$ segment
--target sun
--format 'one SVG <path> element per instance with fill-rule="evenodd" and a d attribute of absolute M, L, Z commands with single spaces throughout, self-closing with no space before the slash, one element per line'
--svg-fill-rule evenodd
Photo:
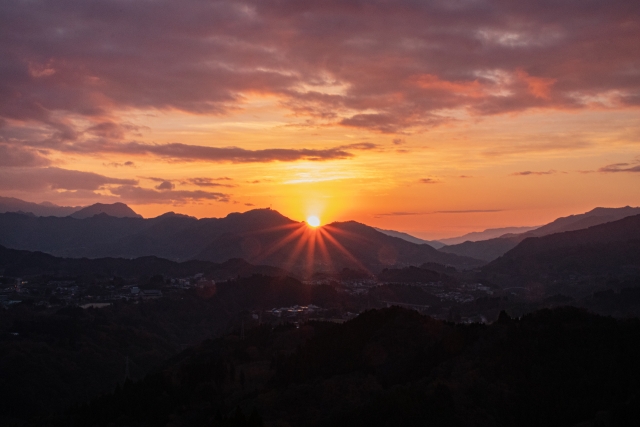
<path fill-rule="evenodd" d="M 320 224 L 320 220 L 317 216 L 313 215 L 310 216 L 306 218 L 308 219 L 306 221 L 309 226 L 314 227 L 318 227 Z"/>

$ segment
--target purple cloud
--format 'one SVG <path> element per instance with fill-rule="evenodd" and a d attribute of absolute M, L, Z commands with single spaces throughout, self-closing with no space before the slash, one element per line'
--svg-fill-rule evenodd
<path fill-rule="evenodd" d="M 510 175 L 515 176 L 521 176 L 536 175 L 540 176 L 541 175 L 548 175 L 555 174 L 558 172 L 555 170 L 549 170 L 547 171 L 524 171 L 511 173 Z"/>
<path fill-rule="evenodd" d="M 129 131 L 108 123 L 115 112 L 130 109 L 175 109 L 194 113 L 227 114 L 242 108 L 248 94 L 257 93 L 276 97 L 284 107 L 307 118 L 382 132 L 400 132 L 413 127 L 430 127 L 451 119 L 444 111 L 461 110 L 477 115 L 524 111 L 528 109 L 581 109 L 603 97 L 616 107 L 639 107 L 640 83 L 637 41 L 640 37 L 640 3 L 627 0 L 597 0 L 586 3 L 576 0 L 513 2 L 490 0 L 452 3 L 443 1 L 345 2 L 328 1 L 224 0 L 212 3 L 193 0 L 140 2 L 62 0 L 54 2 L 3 2 L 0 6 L 0 117 L 30 124 L 36 122 L 50 127 L 61 140 L 76 140 L 80 133 L 66 115 L 82 116 L 96 122 L 85 131 L 102 137 L 121 138 Z"/>
<path fill-rule="evenodd" d="M 45 190 L 84 190 L 93 191 L 103 188 L 108 185 L 137 185 L 137 180 L 115 178 L 109 177 L 95 173 L 64 169 L 53 167 L 45 168 L 0 168 L 0 190 L 20 190 L 24 191 Z"/>
<path fill-rule="evenodd" d="M 618 164 L 613 164 L 605 166 L 599 169 L 598 168 L 598 172 L 608 173 L 623 172 L 640 172 L 640 165 L 633 166 L 627 163 L 616 163 Z"/>
<path fill-rule="evenodd" d="M 230 195 L 222 193 L 208 192 L 199 190 L 195 191 L 172 190 L 156 191 L 158 190 L 144 188 L 132 185 L 124 185 L 115 188 L 111 188 L 110 192 L 124 200 L 136 204 L 173 203 L 183 203 L 197 201 L 207 200 L 211 201 L 228 202 Z"/>

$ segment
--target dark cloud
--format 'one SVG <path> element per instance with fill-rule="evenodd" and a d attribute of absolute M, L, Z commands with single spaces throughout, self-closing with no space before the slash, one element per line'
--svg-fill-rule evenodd
<path fill-rule="evenodd" d="M 423 178 L 419 180 L 420 183 L 425 184 L 434 184 L 439 183 L 441 182 L 434 179 L 430 178 Z"/>
<path fill-rule="evenodd" d="M 116 162 L 104 163 L 103 164 L 104 166 L 115 167 L 115 168 L 122 167 L 135 167 L 135 163 L 131 161 L 127 161 L 123 163 Z"/>
<path fill-rule="evenodd" d="M 401 145 L 406 143 L 406 141 L 404 139 L 396 138 L 397 139 L 393 139 L 392 142 L 395 145 Z"/>
<path fill-rule="evenodd" d="M 158 185 L 154 187 L 158 190 L 171 190 L 175 189 L 175 184 L 169 181 L 163 181 Z"/>
<path fill-rule="evenodd" d="M 355 143 L 344 145 L 337 147 L 337 149 L 342 149 L 346 150 L 350 149 L 355 150 L 370 150 L 378 148 L 379 146 L 378 144 L 367 142 L 363 142 L 359 143 Z"/>
<path fill-rule="evenodd" d="M 166 190 L 160 191 L 155 190 L 132 185 L 124 185 L 109 189 L 111 193 L 118 196 L 125 201 L 136 204 L 173 203 L 179 204 L 188 202 L 209 200 L 210 201 L 228 202 L 230 195 L 222 193 L 201 191 Z"/>
<path fill-rule="evenodd" d="M 25 191 L 48 190 L 84 190 L 93 191 L 103 188 L 108 185 L 136 185 L 137 181 L 129 179 L 122 179 L 109 177 L 95 173 L 63 169 L 55 167 L 49 167 L 45 168 L 0 168 L 0 190 L 17 190 Z"/>
<path fill-rule="evenodd" d="M 177 143 L 172 143 L 159 145 L 155 144 L 147 144 L 138 142 L 116 143 L 108 140 L 103 139 L 59 147 L 57 149 L 79 152 L 92 153 L 96 152 L 107 153 L 115 153 L 131 155 L 151 155 L 173 161 L 194 161 L 240 163 L 274 162 L 274 161 L 289 162 L 301 160 L 318 161 L 345 159 L 353 157 L 354 155 L 340 147 L 324 149 L 293 149 L 275 148 L 252 150 L 236 147 L 215 147 Z"/>
<path fill-rule="evenodd" d="M 45 157 L 42 153 L 36 150 L 28 148 L 23 148 L 19 146 L 0 144 L 0 167 L 24 167 L 47 166 L 51 163 L 49 159 Z"/>
<path fill-rule="evenodd" d="M 249 93 L 275 96 L 284 107 L 305 118 L 384 132 L 400 132 L 413 127 L 429 127 L 451 119 L 446 111 L 462 110 L 477 115 L 524 111 L 528 109 L 577 109 L 600 103 L 615 107 L 637 107 L 640 103 L 640 57 L 636 54 L 640 37 L 640 2 L 625 0 L 574 0 L 510 2 L 491 0 L 453 2 L 401 0 L 391 2 L 258 0 L 120 2 L 106 1 L 63 0 L 23 2 L 7 1 L 0 3 L 0 118 L 42 123 L 52 128 L 60 140 L 76 140 L 79 134 L 65 114 L 81 115 L 96 122 L 86 132 L 119 140 L 129 131 L 108 123 L 115 112 L 136 108 L 178 110 L 196 113 L 225 114 L 241 109 Z"/>
<path fill-rule="evenodd" d="M 84 131 L 95 136 L 111 139 L 124 139 L 128 132 L 133 132 L 137 135 L 139 135 L 138 131 L 141 127 L 128 124 L 121 124 L 113 122 L 102 122 L 88 128 Z"/>
<path fill-rule="evenodd" d="M 632 165 L 628 163 L 616 163 L 618 164 L 613 164 L 605 166 L 599 169 L 598 168 L 598 172 L 608 173 L 623 172 L 640 172 L 640 165 Z"/>
<path fill-rule="evenodd" d="M 514 176 L 518 176 L 539 175 L 549 175 L 559 173 L 555 170 L 550 170 L 546 171 L 524 171 L 511 173 L 510 175 Z"/>
<path fill-rule="evenodd" d="M 244 203 L 244 205 L 249 207 L 253 207 L 256 206 L 252 203 Z"/>

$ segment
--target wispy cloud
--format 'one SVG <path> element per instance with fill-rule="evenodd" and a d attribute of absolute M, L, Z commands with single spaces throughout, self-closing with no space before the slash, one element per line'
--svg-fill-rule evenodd
<path fill-rule="evenodd" d="M 114 153 L 132 155 L 150 155 L 173 161 L 198 161 L 220 163 L 265 163 L 277 161 L 284 162 L 290 162 L 302 160 L 313 161 L 321 161 L 347 159 L 355 156 L 343 147 L 338 147 L 323 149 L 312 149 L 274 148 L 251 150 L 238 147 L 216 147 L 178 143 L 160 144 L 150 144 L 138 142 L 116 143 L 103 139 L 59 146 L 55 149 L 85 153 L 89 152 L 96 153 Z M 358 143 L 354 146 L 346 146 L 352 149 L 364 149 Z"/>
<path fill-rule="evenodd" d="M 50 160 L 46 157 L 42 151 L 24 147 L 6 144 L 0 144 L 0 167 L 24 167 L 47 166 L 51 164 Z"/>
<path fill-rule="evenodd" d="M 104 166 L 119 168 L 120 167 L 135 167 L 135 163 L 132 161 L 128 161 L 121 163 L 117 162 L 103 163 Z"/>
<path fill-rule="evenodd" d="M 509 174 L 512 176 L 516 176 L 541 175 L 549 175 L 558 173 L 558 171 L 554 170 L 549 170 L 547 171 L 524 171 L 516 172 Z"/>
<path fill-rule="evenodd" d="M 445 210 L 422 212 L 407 212 L 401 211 L 397 212 L 381 213 L 375 215 L 376 218 L 380 217 L 391 216 L 406 216 L 421 215 L 444 214 L 456 214 L 479 213 L 489 213 L 500 212 L 505 211 L 502 209 L 470 209 L 466 210 Z"/>
<path fill-rule="evenodd" d="M 194 178 L 189 178 L 180 182 L 183 184 L 190 184 L 195 185 L 201 187 L 232 187 L 236 186 L 232 184 L 224 184 L 219 182 L 222 181 L 227 182 L 233 179 L 226 177 L 213 178 L 201 177 L 196 177 Z"/>
<path fill-rule="evenodd" d="M 37 168 L 28 167 L 30 168 L 0 168 L 0 190 L 21 190 L 25 191 L 48 190 L 87 190 L 92 191 L 101 189 L 108 185 L 137 185 L 138 181 L 130 179 L 113 178 L 95 173 L 64 169 L 55 167 Z"/>
<path fill-rule="evenodd" d="M 150 189 L 132 185 L 124 185 L 109 189 L 111 193 L 121 198 L 122 200 L 136 204 L 173 203 L 179 204 L 182 203 L 205 200 L 223 202 L 229 202 L 230 194 L 203 191 L 199 190 L 195 191 L 173 190 L 172 189 L 158 190 Z"/>
<path fill-rule="evenodd" d="M 634 165 L 627 163 L 619 163 L 615 164 L 611 164 L 598 169 L 598 172 L 608 173 L 625 172 L 640 172 L 640 165 Z"/>

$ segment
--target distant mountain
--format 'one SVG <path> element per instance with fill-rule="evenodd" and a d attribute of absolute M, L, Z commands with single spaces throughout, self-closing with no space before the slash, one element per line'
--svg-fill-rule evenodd
<path fill-rule="evenodd" d="M 407 241 L 417 244 L 427 244 L 437 249 L 438 249 L 446 245 L 438 241 L 431 241 L 418 238 L 407 233 L 391 230 L 387 230 L 374 227 L 375 230 L 387 235 L 394 237 L 400 238 Z"/>
<path fill-rule="evenodd" d="M 627 206 L 620 208 L 603 208 L 599 207 L 583 214 L 574 215 L 559 218 L 548 224 L 522 234 L 511 234 L 497 238 L 474 242 L 468 242 L 442 247 L 440 251 L 474 258 L 486 261 L 493 261 L 513 248 L 526 238 L 544 236 L 550 234 L 583 229 L 597 225 L 619 220 L 626 217 L 640 214 L 640 207 L 631 207 Z"/>
<path fill-rule="evenodd" d="M 20 199 L 9 197 L 0 197 L 0 213 L 13 212 L 33 213 L 36 216 L 55 216 L 60 217 L 67 216 L 83 208 L 81 207 L 77 207 L 59 206 L 49 202 L 35 203 L 24 201 Z"/>
<path fill-rule="evenodd" d="M 215 263 L 204 261 L 187 261 L 180 263 L 152 256 L 143 257 L 134 259 L 110 258 L 89 259 L 85 258 L 62 258 L 43 253 L 11 249 L 0 246 L 0 270 L 4 276 L 17 277 L 33 275 L 72 276 L 88 275 L 93 276 L 104 276 L 137 277 L 142 276 L 165 275 L 176 277 L 186 277 L 201 273 L 216 280 L 224 280 L 239 277 L 247 277 L 257 274 L 274 277 L 286 276 L 290 273 L 276 267 L 268 266 L 254 266 L 243 260 L 237 259 L 229 260 L 223 263 Z"/>
<path fill-rule="evenodd" d="M 125 204 L 117 202 L 119 203 L 107 204 L 97 203 L 81 209 L 68 216 L 78 219 L 83 219 L 92 217 L 96 215 L 103 214 L 119 218 L 142 218 L 142 216 L 138 214 Z"/>
<path fill-rule="evenodd" d="M 428 245 L 418 245 L 379 232 L 365 225 L 353 222 L 331 224 L 317 229 L 312 229 L 302 222 L 293 221 L 270 209 L 259 209 L 241 213 L 233 213 L 224 218 L 207 218 L 203 219 L 167 214 L 152 219 L 134 218 L 118 218 L 106 215 L 97 215 L 83 219 L 72 218 L 36 218 L 12 213 L 0 214 L 0 244 L 10 248 L 45 252 L 56 256 L 97 258 L 110 257 L 136 258 L 144 256 L 155 256 L 175 261 L 196 259 L 215 262 L 223 262 L 233 258 L 242 258 L 253 264 L 265 264 L 306 273 L 313 273 L 309 270 L 338 271 L 345 267 L 376 272 L 390 266 L 418 265 L 431 262 L 463 268 L 474 268 L 482 264 L 480 261 L 440 252 Z"/>
<path fill-rule="evenodd" d="M 546 282 L 562 279 L 590 276 L 612 277 L 640 277 L 640 215 L 634 215 L 615 221 L 590 227 L 586 229 L 558 233 L 540 237 L 527 238 L 501 257 L 484 267 L 481 271 L 495 278 L 508 278 L 512 281 L 531 280 Z"/>
<path fill-rule="evenodd" d="M 501 237 L 507 234 L 519 234 L 539 228 L 539 226 L 534 227 L 508 227 L 487 229 L 481 232 L 473 232 L 457 237 L 438 240 L 444 245 L 454 245 L 469 241 L 473 242 L 491 239 Z"/>

